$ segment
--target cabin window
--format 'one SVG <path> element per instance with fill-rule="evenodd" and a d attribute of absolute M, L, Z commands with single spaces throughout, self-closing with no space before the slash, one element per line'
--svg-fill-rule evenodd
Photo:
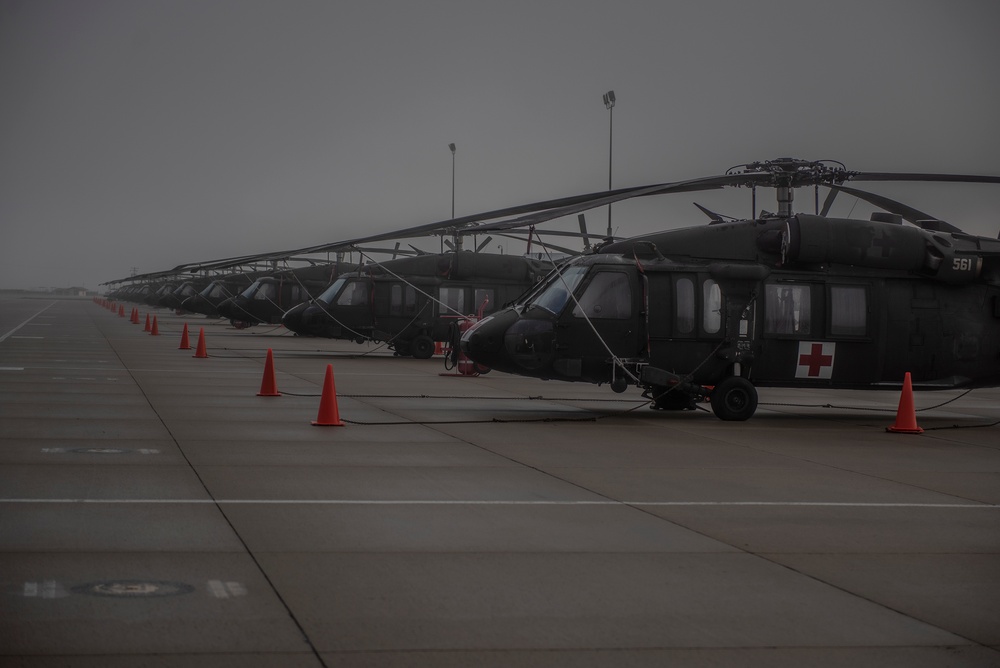
<path fill-rule="evenodd" d="M 403 284 L 395 283 L 390 286 L 390 315 L 401 315 L 403 310 Z"/>
<path fill-rule="evenodd" d="M 404 313 L 410 315 L 416 312 L 417 298 L 417 293 L 414 287 L 407 285 L 404 289 Z"/>
<path fill-rule="evenodd" d="M 490 289 L 484 289 L 480 288 L 475 290 L 475 306 L 477 316 L 481 310 L 483 314 L 493 312 L 495 308 L 494 290 Z"/>
<path fill-rule="evenodd" d="M 721 328 L 722 316 L 722 297 L 720 287 L 715 280 L 708 279 L 703 284 L 703 328 L 706 333 L 711 334 L 718 333 Z"/>
<path fill-rule="evenodd" d="M 393 283 L 390 287 L 390 315 L 412 315 L 416 309 L 416 290 L 411 286 L 398 283 Z"/>
<path fill-rule="evenodd" d="M 690 278 L 685 277 L 677 279 L 675 286 L 675 299 L 676 309 L 675 313 L 676 323 L 676 329 L 679 334 L 690 334 L 694 331 L 695 317 L 695 300 L 694 281 Z"/>
<path fill-rule="evenodd" d="M 369 291 L 367 282 L 361 279 L 349 281 L 336 301 L 337 305 L 344 306 L 361 306 L 366 305 L 369 301 Z"/>
<path fill-rule="evenodd" d="M 835 336 L 867 336 L 867 289 L 863 286 L 835 286 L 830 286 L 830 335 Z"/>
<path fill-rule="evenodd" d="M 440 313 L 446 315 L 454 315 L 465 314 L 465 306 L 464 302 L 465 292 L 465 288 L 447 287 L 441 287 L 439 293 L 439 301 L 441 302 Z"/>
<path fill-rule="evenodd" d="M 765 293 L 766 303 L 765 332 L 769 334 L 798 335 L 811 335 L 811 291 L 809 285 L 801 284 L 782 284 L 767 284 Z"/>
<path fill-rule="evenodd" d="M 632 296 L 627 274 L 619 272 L 600 272 L 595 275 L 579 298 L 578 303 L 574 308 L 573 313 L 574 317 L 582 317 L 585 313 L 588 318 L 609 319 L 625 319 L 631 317 L 632 311 Z"/>

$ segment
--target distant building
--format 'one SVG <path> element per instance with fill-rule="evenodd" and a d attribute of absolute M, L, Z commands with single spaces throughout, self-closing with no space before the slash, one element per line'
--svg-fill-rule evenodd
<path fill-rule="evenodd" d="M 78 296 L 82 297 L 87 296 L 92 296 L 97 293 L 90 291 L 83 287 L 70 287 L 68 288 L 55 288 L 51 290 L 51 294 L 61 296 Z"/>

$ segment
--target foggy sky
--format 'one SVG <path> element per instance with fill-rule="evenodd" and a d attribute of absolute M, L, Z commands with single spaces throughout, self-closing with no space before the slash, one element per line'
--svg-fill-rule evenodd
<path fill-rule="evenodd" d="M 452 157 L 447 144 L 457 143 L 455 201 L 457 215 L 607 188 L 610 117 L 600 96 L 615 89 L 613 181 L 617 187 L 716 175 L 737 164 L 786 156 L 838 160 L 858 170 L 1000 174 L 999 4 L 992 0 L 707 1 L 341 2 L 234 0 L 0 0 L 0 288 L 86 286 L 199 260 L 310 245 L 449 218 L 451 210 Z M 995 237 L 1000 229 L 1000 186 L 857 184 L 911 204 L 974 233 Z M 692 200 L 733 216 L 751 214 L 747 190 L 669 196 L 614 206 L 613 225 L 620 236 L 704 223 Z M 842 195 L 832 214 L 866 216 L 869 209 Z M 587 214 L 592 231 L 604 230 L 606 209 Z M 812 193 L 798 192 L 798 208 L 811 211 Z M 524 250 L 515 242 L 495 242 L 510 253 Z"/>

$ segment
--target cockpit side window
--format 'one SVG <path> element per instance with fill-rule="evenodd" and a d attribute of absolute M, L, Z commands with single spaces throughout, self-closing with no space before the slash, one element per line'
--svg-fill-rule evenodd
<path fill-rule="evenodd" d="M 253 294 L 253 299 L 260 301 L 274 301 L 276 296 L 276 287 L 274 283 L 266 282 L 259 282 L 257 289 Z"/>
<path fill-rule="evenodd" d="M 573 310 L 574 317 L 581 317 L 585 314 L 588 318 L 625 319 L 632 316 L 632 293 L 626 273 L 604 271 L 596 274 L 579 297 L 578 303 Z"/>
<path fill-rule="evenodd" d="M 361 306 L 367 304 L 369 300 L 369 293 L 367 280 L 361 279 L 355 279 L 348 282 L 343 291 L 337 299 L 337 305 L 344 306 Z"/>
<path fill-rule="evenodd" d="M 337 294 L 341 289 L 348 279 L 345 278 L 339 278 L 327 288 L 318 298 L 328 304 L 332 304 Z"/>

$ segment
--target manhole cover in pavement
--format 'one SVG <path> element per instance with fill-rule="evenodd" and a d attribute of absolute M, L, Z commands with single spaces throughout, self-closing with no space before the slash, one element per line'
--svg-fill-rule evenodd
<path fill-rule="evenodd" d="M 194 591 L 194 587 L 184 583 L 161 581 L 137 580 L 110 580 L 112 581 L 96 582 L 77 586 L 70 588 L 74 593 L 121 598 L 143 598 L 172 596 L 190 593 Z"/>
<path fill-rule="evenodd" d="M 88 454 L 123 454 L 133 452 L 129 449 L 115 448 L 106 448 L 93 447 L 89 448 L 76 448 L 71 450 L 72 452 Z"/>

